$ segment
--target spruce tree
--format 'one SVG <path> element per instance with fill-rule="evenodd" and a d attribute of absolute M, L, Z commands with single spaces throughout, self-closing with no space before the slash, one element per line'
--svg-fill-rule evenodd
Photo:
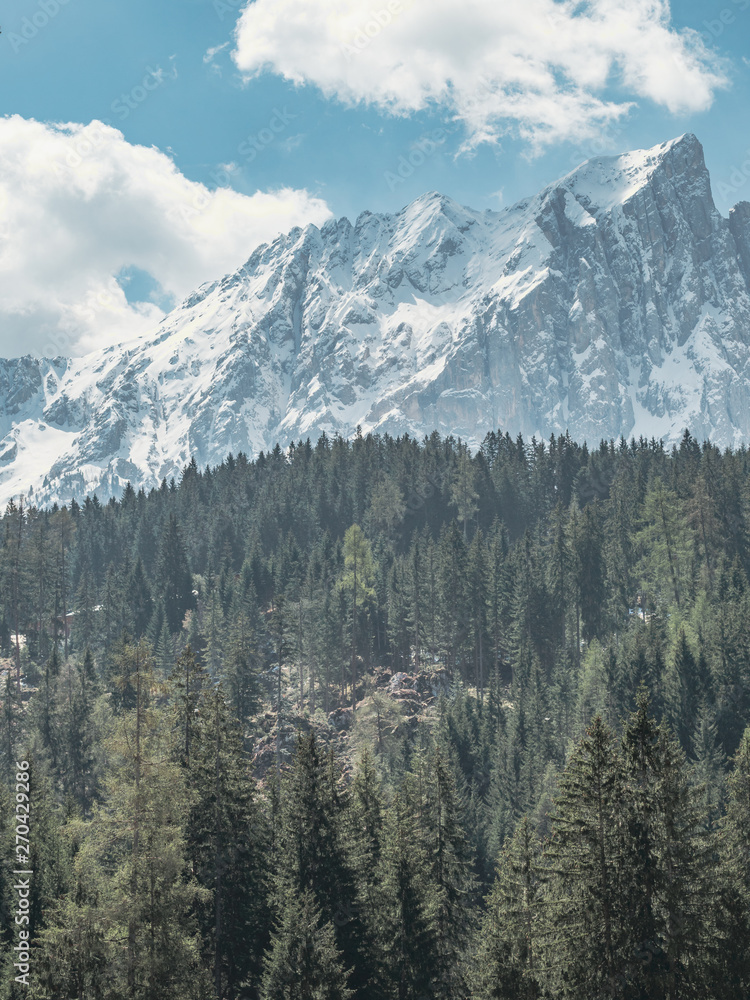
<path fill-rule="evenodd" d="M 457 1000 L 466 995 L 464 962 L 472 927 L 476 896 L 470 850 L 461 822 L 462 804 L 448 756 L 439 744 L 427 758 L 425 775 L 426 797 L 423 825 L 431 896 L 430 905 L 437 957 L 435 995 L 450 1000 Z"/>
<path fill-rule="evenodd" d="M 116 986 L 110 973 L 115 947 L 107 933 L 107 911 L 103 903 L 108 891 L 104 870 L 95 847 L 91 824 L 73 820 L 65 830 L 72 858 L 70 881 L 64 896 L 59 897 L 49 909 L 47 926 L 38 933 L 35 972 L 44 997 L 74 997 L 78 1000 L 99 1000 L 116 995 Z"/>
<path fill-rule="evenodd" d="M 201 698 L 194 735 L 192 756 L 185 761 L 192 798 L 186 828 L 186 851 L 199 884 L 211 892 L 211 903 L 199 909 L 204 948 L 208 953 L 213 974 L 215 996 L 221 1000 L 234 1000 L 243 982 L 260 980 L 262 954 L 268 941 L 268 839 L 265 821 L 258 804 L 240 729 L 232 717 L 220 685 Z"/>
<path fill-rule="evenodd" d="M 175 515 L 171 514 L 161 540 L 156 576 L 160 593 L 163 598 L 167 623 L 170 633 L 174 634 L 180 630 L 186 611 L 194 606 L 192 577 L 179 526 Z"/>
<path fill-rule="evenodd" d="M 135 703 L 120 715 L 108 745 L 111 768 L 107 781 L 107 805 L 94 818 L 92 835 L 107 891 L 102 902 L 111 950 L 112 997 L 144 1000 L 203 999 L 205 983 L 201 972 L 194 911 L 207 894 L 186 872 L 186 845 L 183 831 L 187 813 L 187 791 L 178 766 L 173 763 L 172 730 L 168 714 L 152 703 L 153 668 L 147 648 L 144 643 L 123 650 L 123 656 L 129 663 Z"/>
<path fill-rule="evenodd" d="M 598 716 L 575 748 L 559 781 L 559 793 L 552 818 L 552 836 L 543 856 L 546 886 L 545 903 L 547 919 L 547 962 L 557 970 L 552 977 L 559 989 L 566 989 L 566 995 L 615 998 L 618 994 L 619 953 L 623 918 L 618 909 L 622 861 L 618 814 L 622 807 L 622 768 L 613 733 Z"/>
<path fill-rule="evenodd" d="M 733 769 L 728 779 L 729 797 L 724 825 L 723 848 L 726 865 L 734 880 L 736 889 L 750 916 L 750 727 L 745 733 L 733 762 Z"/>
<path fill-rule="evenodd" d="M 264 972 L 260 994 L 261 1000 L 347 1000 L 354 995 L 348 984 L 348 974 L 337 946 L 335 927 L 330 921 L 325 922 L 312 890 L 306 889 L 298 898 L 285 900 L 281 916 L 274 930 L 271 947 L 264 963 Z"/>
<path fill-rule="evenodd" d="M 297 749 L 291 773 L 282 781 L 280 824 L 276 844 L 276 868 L 273 901 L 277 918 L 281 918 L 286 908 L 306 890 L 311 891 L 325 923 L 334 923 L 338 948 L 342 953 L 345 967 L 352 970 L 351 987 L 356 990 L 365 988 L 373 974 L 368 965 L 365 926 L 356 911 L 357 890 L 352 861 L 345 849 L 345 832 L 343 791 L 340 787 L 340 771 L 332 756 L 322 753 L 314 732 L 298 737 Z"/>
<path fill-rule="evenodd" d="M 623 817 L 624 842 L 620 905 L 625 907 L 627 925 L 623 952 L 626 964 L 620 969 L 628 995 L 663 995 L 669 1000 L 677 1000 L 688 990 L 705 989 L 705 958 L 710 931 L 706 918 L 713 908 L 716 888 L 716 871 L 711 844 L 700 830 L 697 794 L 690 781 L 684 754 L 664 726 L 658 727 L 650 714 L 650 703 L 645 692 L 639 693 L 637 709 L 628 724 L 622 741 L 625 779 Z"/>
<path fill-rule="evenodd" d="M 440 961 L 436 938 L 435 915 L 431 905 L 427 857 L 419 835 L 417 819 L 411 803 L 415 797 L 415 791 L 407 782 L 397 793 L 385 819 L 382 854 L 378 869 L 379 897 L 375 922 L 378 948 L 381 956 L 381 977 L 389 1000 L 419 1000 L 433 995 L 440 979 Z"/>
<path fill-rule="evenodd" d="M 473 997 L 477 1000 L 535 1000 L 542 995 L 539 981 L 542 946 L 539 866 L 537 855 L 538 847 L 531 823 L 525 816 L 519 824 L 513 837 L 508 840 L 499 858 L 495 882 L 488 898 L 485 913 L 478 936 L 473 977 Z"/>
<path fill-rule="evenodd" d="M 69 665 L 68 670 L 69 684 L 68 699 L 61 711 L 60 736 L 63 782 L 67 792 L 72 796 L 84 815 L 88 813 L 97 790 L 98 777 L 95 770 L 95 745 L 98 734 L 94 718 L 95 705 L 99 692 L 99 681 L 90 649 L 86 649 L 83 658 L 77 666 Z"/>
<path fill-rule="evenodd" d="M 709 953 L 709 958 L 714 996 L 723 1000 L 744 1000 L 750 993 L 750 728 L 745 733 L 733 762 L 733 769 L 728 779 L 729 797 L 720 839 L 721 875 L 720 882 L 721 894 L 714 911 L 716 939 Z"/>

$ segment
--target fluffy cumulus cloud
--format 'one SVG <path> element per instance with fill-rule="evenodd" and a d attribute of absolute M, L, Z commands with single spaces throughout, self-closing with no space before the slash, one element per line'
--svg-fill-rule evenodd
<path fill-rule="evenodd" d="M 199 285 L 240 265 L 258 244 L 293 226 L 324 222 L 331 214 L 325 203 L 299 190 L 287 189 L 245 196 L 226 186 L 231 174 L 220 170 L 213 189 L 185 178 L 168 156 L 156 149 L 130 145 L 118 130 L 100 123 L 49 125 L 15 116 L 0 120 L 0 356 L 34 353 L 48 355 L 77 354 L 144 333 L 162 319 L 165 302 L 182 297 Z M 123 275 L 146 272 L 155 291 L 144 301 L 128 301 Z"/>
<path fill-rule="evenodd" d="M 269 69 L 293 82 L 316 84 L 326 95 L 350 103 L 366 102 L 396 114 L 409 114 L 433 104 L 443 105 L 467 126 L 468 145 L 494 140 L 505 131 L 513 129 L 537 149 L 556 140 L 588 138 L 625 114 L 634 100 L 646 97 L 676 114 L 706 110 L 716 89 L 726 84 L 723 68 L 696 31 L 673 29 L 667 0 L 562 0 L 524 0 L 523 4 L 486 0 L 283 0 L 255 0 L 245 8 L 237 24 L 234 60 L 248 78 Z"/>

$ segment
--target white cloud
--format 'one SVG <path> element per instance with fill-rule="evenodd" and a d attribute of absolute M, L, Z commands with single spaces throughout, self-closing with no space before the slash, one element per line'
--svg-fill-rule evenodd
<path fill-rule="evenodd" d="M 0 355 L 37 354 L 76 354 L 145 333 L 165 315 L 154 302 L 129 304 L 115 276 L 132 267 L 150 274 L 168 296 L 181 298 L 202 283 L 239 266 L 257 245 L 294 226 L 324 222 L 331 214 L 326 204 L 303 190 L 283 189 L 246 196 L 226 187 L 210 189 L 183 176 L 169 157 L 159 150 L 129 144 L 118 130 L 100 123 L 52 125 L 12 116 L 0 120 Z M 229 174 L 217 177 L 217 183 L 228 183 Z"/>
<path fill-rule="evenodd" d="M 248 78 L 268 69 L 297 84 L 310 83 L 348 104 L 367 103 L 396 114 L 409 114 L 434 103 L 445 106 L 468 126 L 468 145 L 497 140 L 501 133 L 513 128 L 536 149 L 556 140 L 587 138 L 627 113 L 632 99 L 649 98 L 676 114 L 706 110 L 712 103 L 714 91 L 728 83 L 721 62 L 706 48 L 697 31 L 671 29 L 668 0 L 590 0 L 585 5 L 575 0 L 526 0 L 518 4 L 503 0 L 287 0 L 255 0 L 245 8 L 236 26 L 234 60 Z M 615 85 L 620 95 L 615 99 L 607 89 Z"/>
<path fill-rule="evenodd" d="M 227 49 L 230 44 L 229 42 L 224 42 L 224 43 L 208 49 L 204 55 L 203 60 L 204 64 L 212 63 L 216 55 Z"/>

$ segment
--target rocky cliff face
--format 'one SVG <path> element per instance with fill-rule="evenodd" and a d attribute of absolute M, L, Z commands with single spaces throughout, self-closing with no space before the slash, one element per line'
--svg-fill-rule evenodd
<path fill-rule="evenodd" d="M 220 462 L 229 451 L 251 453 L 322 433 L 350 435 L 357 429 L 421 435 L 436 429 L 478 444 L 490 428 L 541 436 L 564 432 L 588 441 L 641 435 L 677 439 L 684 428 L 723 447 L 750 441 L 750 203 L 740 203 L 725 220 L 715 209 L 700 142 L 691 134 L 649 150 L 589 161 L 536 196 L 500 212 L 475 212 L 436 194 L 426 195 L 394 216 L 363 213 L 353 226 L 347 219 L 292 232 L 256 250 L 242 269 L 190 296 L 151 337 L 76 360 L 0 360 L 0 502 L 23 493 L 39 504 L 94 492 L 118 494 L 127 481 L 148 487 L 178 473 L 193 455 L 200 465 Z"/>

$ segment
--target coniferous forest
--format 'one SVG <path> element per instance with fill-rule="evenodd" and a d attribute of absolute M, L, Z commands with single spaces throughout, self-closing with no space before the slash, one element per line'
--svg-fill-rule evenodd
<path fill-rule="evenodd" d="M 326 438 L 200 471 L 195 463 L 151 493 L 126 488 L 120 501 L 93 498 L 44 511 L 10 503 L 1 523 L 0 900 L 4 959 L 0 996 L 87 1000 L 463 1000 L 599 1000 L 748 1000 L 750 978 L 750 453 L 700 445 L 687 434 L 672 450 L 653 440 L 610 442 L 590 450 L 562 436 L 543 443 L 490 434 L 475 455 L 454 439 Z M 17 982 L 14 968 L 17 762 L 29 764 L 29 985 Z"/>

